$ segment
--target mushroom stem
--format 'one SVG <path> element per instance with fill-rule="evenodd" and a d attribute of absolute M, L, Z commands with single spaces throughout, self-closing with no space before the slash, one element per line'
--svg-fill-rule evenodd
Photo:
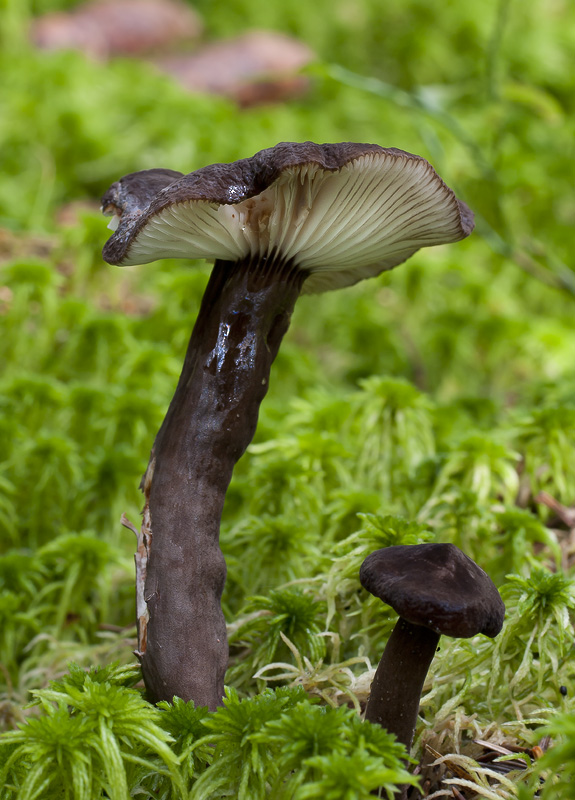
<path fill-rule="evenodd" d="M 255 432 L 260 404 L 267 391 L 270 369 L 286 330 L 306 273 L 272 257 L 252 259 L 239 263 L 216 261 L 194 327 L 179 382 L 164 421 L 158 433 L 142 485 L 146 498 L 143 529 L 146 525 L 147 557 L 144 598 L 147 614 L 139 614 L 139 654 L 148 695 L 152 701 L 171 700 L 175 695 L 213 709 L 221 703 L 228 657 L 226 629 L 220 602 L 226 575 L 226 565 L 219 546 L 219 528 L 226 492 L 235 464 L 247 448 Z"/>
<path fill-rule="evenodd" d="M 415 625 L 400 617 L 388 641 L 375 675 L 365 713 L 365 720 L 379 724 L 395 735 L 400 742 L 410 751 L 416 726 L 421 694 L 426 676 L 436 651 L 440 635 L 434 631 L 419 625 Z"/>

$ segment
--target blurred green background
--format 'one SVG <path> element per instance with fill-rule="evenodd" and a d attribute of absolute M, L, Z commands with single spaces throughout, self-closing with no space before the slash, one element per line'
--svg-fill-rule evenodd
<path fill-rule="evenodd" d="M 42 685 L 72 657 L 82 664 L 129 658 L 133 615 L 131 554 L 135 545 L 118 522 L 123 511 L 136 523 L 142 500 L 137 488 L 154 436 L 171 397 L 208 272 L 206 264 L 175 261 L 122 269 L 104 265 L 99 252 L 108 235 L 97 202 L 110 183 L 134 170 L 161 166 L 187 172 L 212 162 L 239 159 L 281 141 L 359 141 L 396 147 L 425 156 L 476 214 L 477 231 L 464 243 L 422 251 L 392 273 L 334 294 L 301 298 L 274 370 L 254 446 L 239 465 L 229 494 L 222 534 L 230 573 L 224 602 L 231 622 L 252 595 L 265 595 L 288 579 L 327 578 L 339 544 L 366 527 L 356 513 L 400 515 L 417 522 L 419 534 L 458 543 L 501 583 L 510 571 L 528 577 L 534 565 L 573 574 L 569 525 L 537 497 L 542 490 L 565 508 L 575 505 L 575 367 L 573 232 L 575 221 L 575 5 L 567 0 L 450 0 L 281 0 L 195 1 L 204 24 L 204 43 L 259 28 L 295 35 L 315 52 L 308 92 L 290 100 L 242 109 L 226 98 L 187 92 L 147 62 L 131 57 L 98 62 L 78 52 L 38 51 L 29 43 L 28 28 L 32 16 L 75 6 L 63 0 L 2 0 L 0 15 L 0 597 L 0 686 L 16 717 L 29 689 Z M 543 694 L 539 661 L 519 695 L 553 707 L 559 679 L 549 672 L 548 695 Z M 272 659 L 255 648 L 231 676 L 249 693 L 249 669 Z M 318 590 L 334 631 L 344 624 L 344 612 L 334 615 L 334 597 Z M 361 632 L 371 621 L 354 617 L 359 637 L 340 657 L 370 649 Z M 572 687 L 575 679 L 567 669 L 560 680 Z M 554 647 L 569 647 L 558 634 Z"/>

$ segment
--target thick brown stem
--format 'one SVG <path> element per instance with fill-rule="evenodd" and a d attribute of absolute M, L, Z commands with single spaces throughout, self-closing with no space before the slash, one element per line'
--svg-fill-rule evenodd
<path fill-rule="evenodd" d="M 149 616 L 139 621 L 139 654 L 148 694 L 153 702 L 178 696 L 213 709 L 221 703 L 228 655 L 225 621 L 219 604 L 227 571 L 219 545 L 219 527 L 226 492 L 235 464 L 254 437 L 260 404 L 267 391 L 270 369 L 289 323 L 305 274 L 271 260 L 245 263 L 216 262 L 189 343 L 181 378 L 155 443 L 142 487 L 147 497 L 143 520 L 147 528 L 147 570 L 144 599 Z"/>
<path fill-rule="evenodd" d="M 426 676 L 436 651 L 440 636 L 430 629 L 410 623 L 400 617 L 389 639 L 372 683 L 370 695 L 366 709 L 365 719 L 381 725 L 396 736 L 406 747 L 410 751 L 416 726 L 421 694 Z"/>

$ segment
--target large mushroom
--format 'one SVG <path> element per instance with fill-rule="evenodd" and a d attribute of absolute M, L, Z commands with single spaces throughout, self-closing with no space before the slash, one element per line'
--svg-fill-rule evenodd
<path fill-rule="evenodd" d="M 418 545 L 396 545 L 376 551 L 366 558 L 360 570 L 360 582 L 365 589 L 393 608 L 400 617 L 387 643 L 373 681 L 365 715 L 366 720 L 379 724 L 392 733 L 410 750 L 415 730 L 421 693 L 427 673 L 436 651 L 441 635 L 457 638 L 468 638 L 481 633 L 489 637 L 496 637 L 504 622 L 505 607 L 497 589 L 489 577 L 478 565 L 452 544 L 426 543 Z"/>
<path fill-rule="evenodd" d="M 137 561 L 139 655 L 150 699 L 170 699 L 176 695 L 213 709 L 221 702 L 228 655 L 225 624 L 220 603 L 227 568 L 219 547 L 219 527 L 225 495 L 234 466 L 254 436 L 259 406 L 267 390 L 270 370 L 299 294 L 343 287 L 397 266 L 422 247 L 457 241 L 470 234 L 474 215 L 449 189 L 425 159 L 393 148 L 351 143 L 316 145 L 283 143 L 235 163 L 210 165 L 185 176 L 170 170 L 149 170 L 131 174 L 114 183 L 102 200 L 103 212 L 113 216 L 110 226 L 115 232 L 102 251 L 106 262 L 129 266 L 171 257 L 216 259 L 191 338 L 181 376 L 165 419 L 156 438 L 142 486 L 146 498 Z"/>

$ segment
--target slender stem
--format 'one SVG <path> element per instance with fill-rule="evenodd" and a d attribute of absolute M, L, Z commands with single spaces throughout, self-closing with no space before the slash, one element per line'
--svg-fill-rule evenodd
<path fill-rule="evenodd" d="M 219 547 L 219 529 L 224 500 L 234 466 L 252 440 L 256 427 L 260 403 L 267 392 L 270 369 L 288 325 L 305 275 L 271 259 L 256 262 L 216 262 L 192 334 L 179 383 L 165 419 L 156 438 L 142 486 L 146 497 L 142 529 L 145 542 L 144 574 L 137 583 L 143 587 L 143 597 L 138 597 L 139 655 L 150 700 L 171 699 L 175 695 L 213 709 L 221 703 L 228 653 L 225 622 L 220 602 L 226 575 L 225 561 Z"/>
<path fill-rule="evenodd" d="M 426 676 L 436 651 L 440 635 L 427 628 L 412 624 L 400 617 L 388 641 L 373 681 L 365 715 L 366 720 L 379 724 L 397 737 L 406 747 L 410 751 L 416 726 L 421 694 Z"/>

